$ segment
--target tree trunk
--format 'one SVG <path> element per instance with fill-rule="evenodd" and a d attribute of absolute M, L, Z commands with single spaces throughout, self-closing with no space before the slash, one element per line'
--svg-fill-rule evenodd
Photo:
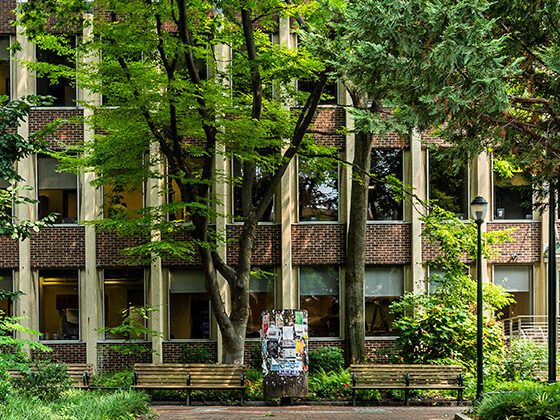
<path fill-rule="evenodd" d="M 241 329 L 233 327 L 233 334 L 223 334 L 222 363 L 227 364 L 244 364 L 244 354 L 245 332 L 246 325 L 245 327 Z"/>
<path fill-rule="evenodd" d="M 345 333 L 346 349 L 345 356 L 347 364 L 354 364 L 363 362 L 365 354 L 364 294 L 365 262 L 365 243 L 367 212 L 367 194 L 370 178 L 366 174 L 370 171 L 371 150 L 373 138 L 371 134 L 357 132 L 355 136 L 355 153 L 352 172 L 352 181 L 350 216 L 347 245 L 345 293 Z"/>

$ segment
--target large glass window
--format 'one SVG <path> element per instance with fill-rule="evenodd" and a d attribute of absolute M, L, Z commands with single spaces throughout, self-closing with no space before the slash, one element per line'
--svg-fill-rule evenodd
<path fill-rule="evenodd" d="M 179 186 L 176 177 L 169 176 L 167 184 L 167 203 L 178 203 L 183 202 L 183 205 L 173 212 L 168 213 L 168 217 L 170 221 L 187 222 L 191 221 L 192 208 L 186 205 L 186 198 L 182 198 Z M 200 158 L 189 158 L 188 162 L 190 174 L 192 180 L 199 179 L 202 175 L 204 160 Z M 199 187 L 200 184 L 196 182 L 192 182 L 185 185 L 189 188 L 193 191 L 195 195 L 198 195 Z"/>
<path fill-rule="evenodd" d="M 379 267 L 366 267 L 365 274 L 365 323 L 367 336 L 388 335 L 392 332 L 392 325 L 397 315 L 390 312 L 390 304 L 401 298 L 404 293 L 404 275 L 402 266 L 381 266 Z"/>
<path fill-rule="evenodd" d="M 263 267 L 261 268 L 254 268 L 250 280 L 250 291 L 249 295 L 250 305 L 250 310 L 246 335 L 249 338 L 258 338 L 261 327 L 262 319 L 262 311 L 274 309 L 274 297 L 275 275 L 272 267 Z"/>
<path fill-rule="evenodd" d="M 443 153 L 436 150 L 429 150 L 429 199 L 443 209 L 456 214 L 461 219 L 467 219 L 470 202 L 469 197 L 468 172 L 468 165 L 465 163 L 458 166 L 451 158 Z"/>
<path fill-rule="evenodd" d="M 373 149 L 371 155 L 371 173 L 376 175 L 375 180 L 371 180 L 368 190 L 368 209 L 367 214 L 368 220 L 403 220 L 403 204 L 402 200 L 398 200 L 393 197 L 391 186 L 384 182 L 378 182 L 389 176 L 393 176 L 404 183 L 403 172 L 403 154 L 401 149 Z"/>
<path fill-rule="evenodd" d="M 131 214 L 140 210 L 144 207 L 143 189 L 141 185 L 134 188 L 130 188 L 123 186 L 103 185 L 103 215 L 105 218 L 112 217 L 116 215 L 121 215 L 130 214 L 131 217 L 140 217 L 140 214 Z"/>
<path fill-rule="evenodd" d="M 39 329 L 41 333 L 41 338 L 49 340 L 76 340 L 80 338 L 80 329 L 79 324 L 80 316 L 78 270 L 39 270 Z"/>
<path fill-rule="evenodd" d="M 111 269 L 109 270 L 104 270 L 104 326 L 109 328 L 119 326 L 122 324 L 124 318 L 132 314 L 131 308 L 138 308 L 144 306 L 144 273 L 143 269 Z M 131 337 L 105 333 L 105 339 L 119 339 L 132 338 L 141 339 L 144 337 Z M 142 324 L 144 320 L 138 319 L 139 323 Z"/>
<path fill-rule="evenodd" d="M 11 98 L 11 92 L 10 69 L 10 53 L 8 49 L 10 46 L 10 41 L 9 36 L 0 36 L 0 95 L 6 95 Z"/>
<path fill-rule="evenodd" d="M 325 168 L 317 169 L 314 164 L 315 160 L 298 158 L 299 216 L 299 221 L 338 221 L 339 194 L 338 189 L 338 167 L 335 165 L 329 168 Z"/>
<path fill-rule="evenodd" d="M 0 290 L 13 291 L 13 279 L 11 270 L 0 270 Z M 0 317 L 5 316 L 13 316 L 13 301 L 8 298 L 0 300 Z"/>
<path fill-rule="evenodd" d="M 523 173 L 515 173 L 511 178 L 506 178 L 494 173 L 494 219 L 532 219 L 532 197 L 533 193 L 530 175 Z"/>
<path fill-rule="evenodd" d="M 494 265 L 494 284 L 502 286 L 505 290 L 513 295 L 515 302 L 501 309 L 499 319 L 505 319 L 515 317 L 521 315 L 532 315 L 532 266 L 528 265 Z"/>
<path fill-rule="evenodd" d="M 39 208 L 39 218 L 42 218 L 52 213 L 58 213 L 55 223 L 76 223 L 78 216 L 78 201 L 77 176 L 67 172 L 57 172 L 58 161 L 54 158 L 42 156 L 37 156 L 37 163 L 38 190 Z"/>
<path fill-rule="evenodd" d="M 271 173 L 267 172 L 257 165 L 256 172 L 256 176 L 253 187 L 252 198 L 254 204 L 263 196 L 268 185 L 271 179 Z M 234 217 L 242 217 L 241 189 L 241 184 L 236 183 L 233 188 L 233 213 Z M 265 211 L 262 218 L 259 220 L 262 222 L 270 222 L 274 221 L 274 215 L 273 211 L 274 207 L 274 197 L 273 199 Z M 242 165 L 241 162 L 234 160 L 232 163 L 232 171 L 233 177 L 240 180 L 243 175 Z"/>
<path fill-rule="evenodd" d="M 339 328 L 339 271 L 338 267 L 301 267 L 299 271 L 299 279 L 300 309 L 308 310 L 309 337 L 338 337 L 340 333 Z"/>
<path fill-rule="evenodd" d="M 55 81 L 46 75 L 36 78 L 36 90 L 38 95 L 49 95 L 54 97 L 53 106 L 75 106 L 76 96 L 75 78 L 60 77 Z M 62 56 L 50 50 L 45 50 L 37 47 L 36 52 L 36 61 L 46 63 L 53 65 L 66 66 L 75 69 L 75 62 L 70 60 L 67 56 Z M 76 36 L 68 36 L 68 45 L 71 49 L 76 47 Z"/>
<path fill-rule="evenodd" d="M 170 280 L 169 309 L 169 329 L 170 339 L 208 339 L 210 336 L 210 309 L 209 296 L 205 288 L 204 276 L 202 270 L 198 269 L 172 269 L 169 274 Z"/>

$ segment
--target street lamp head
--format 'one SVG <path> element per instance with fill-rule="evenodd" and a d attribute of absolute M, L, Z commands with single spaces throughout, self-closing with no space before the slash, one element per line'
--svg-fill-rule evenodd
<path fill-rule="evenodd" d="M 477 196 L 471 203 L 471 214 L 474 219 L 479 222 L 483 221 L 486 215 L 488 207 L 488 203 L 483 197 Z"/>

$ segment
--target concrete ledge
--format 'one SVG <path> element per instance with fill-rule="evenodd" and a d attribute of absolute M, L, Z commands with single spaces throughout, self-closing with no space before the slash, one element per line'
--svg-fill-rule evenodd
<path fill-rule="evenodd" d="M 472 418 L 467 415 L 463 413 L 456 413 L 454 419 L 455 420 L 472 420 Z"/>

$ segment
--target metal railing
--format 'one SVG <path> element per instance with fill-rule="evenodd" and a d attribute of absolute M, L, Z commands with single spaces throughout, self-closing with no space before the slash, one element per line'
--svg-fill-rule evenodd
<path fill-rule="evenodd" d="M 547 344 L 548 336 L 548 315 L 521 315 L 519 316 L 505 319 L 500 322 L 502 322 L 506 339 L 510 339 L 515 337 L 527 339 L 534 341 L 541 344 Z M 560 321 L 560 317 L 558 317 L 557 323 Z"/>

